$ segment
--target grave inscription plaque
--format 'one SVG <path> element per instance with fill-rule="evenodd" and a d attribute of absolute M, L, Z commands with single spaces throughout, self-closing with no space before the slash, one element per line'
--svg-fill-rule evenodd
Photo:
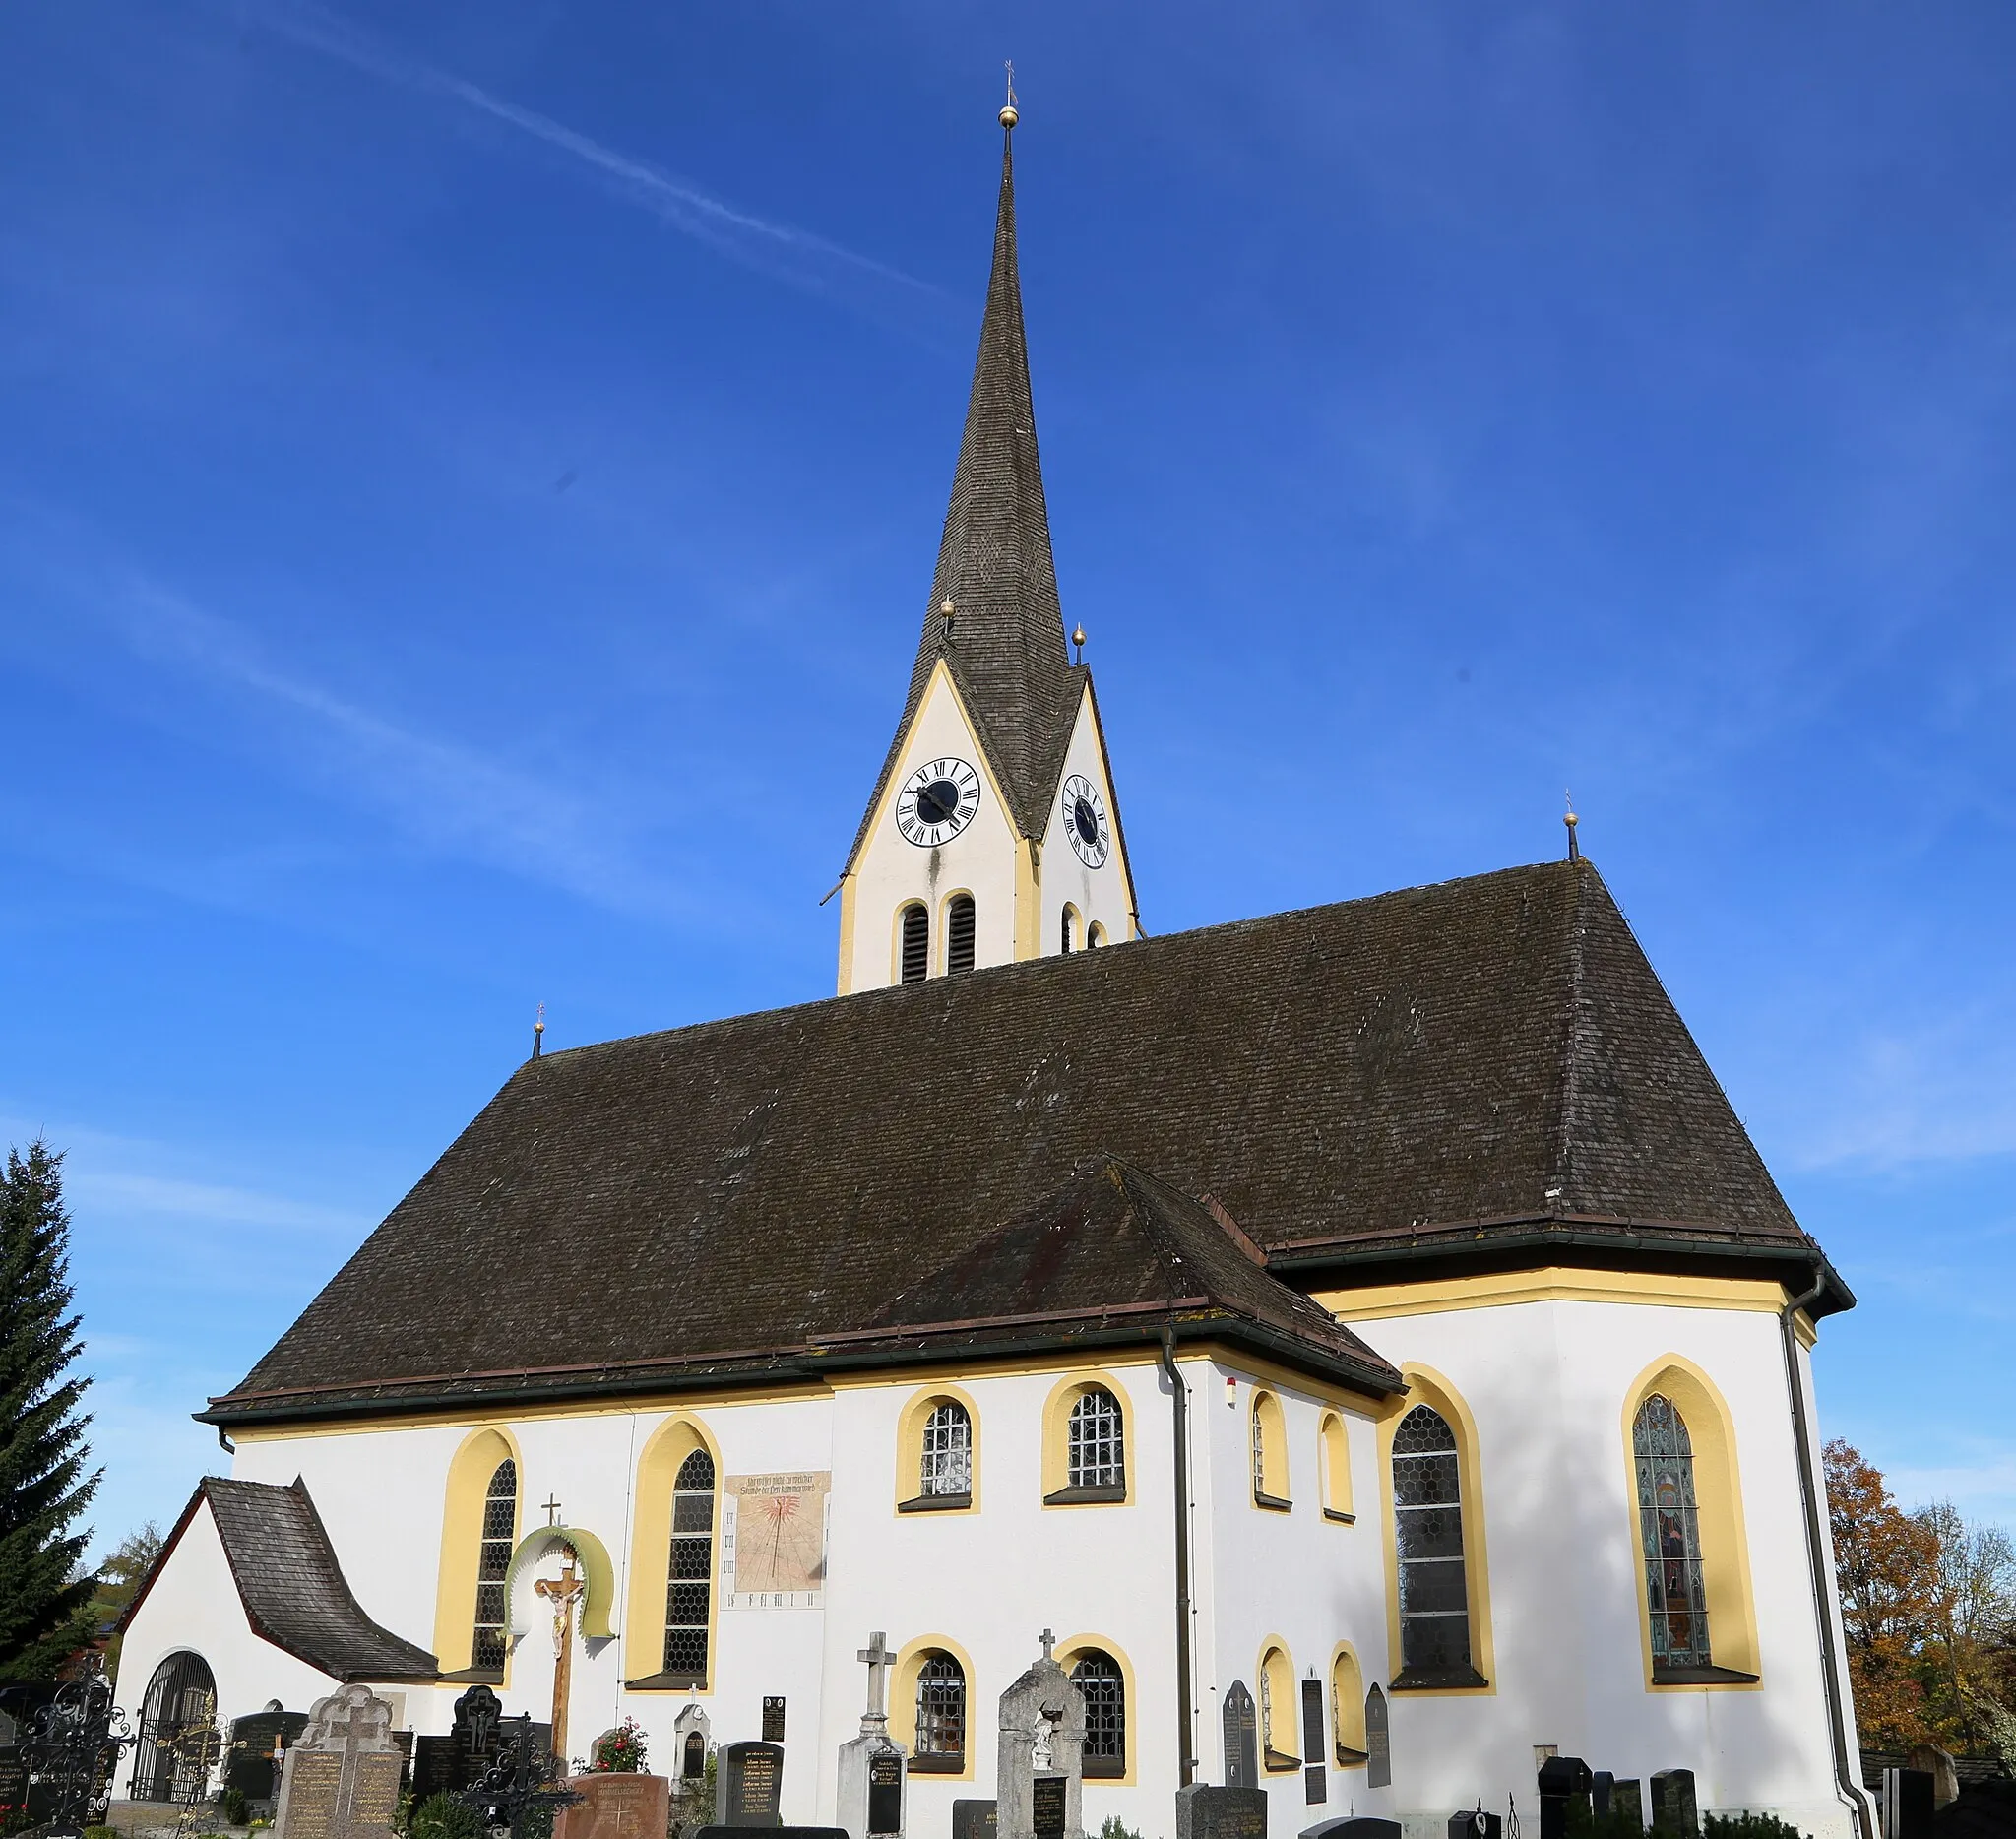
<path fill-rule="evenodd" d="M 391 1839 L 390 1822 L 397 1807 L 404 1757 L 391 1730 L 392 1708 L 363 1685 L 350 1685 L 314 1703 L 299 1739 L 286 1750 L 275 1826 L 275 1839 Z"/>
<path fill-rule="evenodd" d="M 784 1755 L 781 1745 L 763 1742 L 747 1742 L 724 1745 L 718 1754 L 717 1823 L 725 1826 L 781 1827 L 780 1807 Z"/>
<path fill-rule="evenodd" d="M 1222 1705 L 1225 1786 L 1228 1789 L 1258 1790 L 1257 1724 L 1255 1704 L 1251 1693 L 1242 1681 L 1235 1680 L 1226 1693 Z"/>
<path fill-rule="evenodd" d="M 997 1839 L 997 1805 L 994 1800 L 964 1799 L 953 1802 L 952 1839 Z"/>
<path fill-rule="evenodd" d="M 1176 1798 L 1176 1839 L 1267 1839 L 1268 1795 L 1257 1787 L 1217 1787 L 1194 1783 L 1178 1790 Z"/>
<path fill-rule="evenodd" d="M 902 1833 L 903 1828 L 903 1792 L 904 1780 L 903 1757 L 892 1749 L 869 1757 L 867 1781 L 867 1833 L 878 1839 Z"/>
<path fill-rule="evenodd" d="M 1367 1760 L 1367 1786 L 1372 1787 L 1390 1786 L 1392 1781 L 1388 1702 L 1380 1686 L 1375 1683 L 1369 1689 L 1366 1696 L 1365 1719 Z"/>

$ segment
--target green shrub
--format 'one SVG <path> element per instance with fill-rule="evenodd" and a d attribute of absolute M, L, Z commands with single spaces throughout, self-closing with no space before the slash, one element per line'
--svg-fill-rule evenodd
<path fill-rule="evenodd" d="M 122 1839 L 116 1828 L 108 1825 L 89 1825 L 84 1828 L 84 1839 Z"/>
<path fill-rule="evenodd" d="M 1745 1811 L 1734 1815 L 1708 1814 L 1703 1821 L 1704 1839 L 1804 1839 L 1798 1828 L 1775 1815 Z"/>
<path fill-rule="evenodd" d="M 1125 1825 L 1118 1816 L 1108 1815 L 1103 1822 L 1098 1839 L 1142 1839 L 1142 1835 Z"/>
<path fill-rule="evenodd" d="M 408 1830 L 410 1839 L 478 1839 L 482 1827 L 476 1810 L 450 1793 L 437 1793 L 419 1804 L 410 1813 Z"/>
<path fill-rule="evenodd" d="M 249 1820 L 249 1809 L 246 1796 L 241 1789 L 233 1786 L 222 1789 L 218 1796 L 218 1806 L 221 1816 L 227 1825 L 234 1827 L 245 1826 Z"/>
<path fill-rule="evenodd" d="M 1566 1831 L 1570 1839 L 1643 1839 L 1645 1827 L 1636 1815 L 1621 1808 L 1614 1808 L 1606 1814 L 1597 1814 L 1586 1798 L 1577 1796 L 1568 1801 Z"/>

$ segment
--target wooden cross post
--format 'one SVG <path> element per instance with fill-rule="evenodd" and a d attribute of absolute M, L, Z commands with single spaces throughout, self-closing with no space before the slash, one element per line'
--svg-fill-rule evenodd
<path fill-rule="evenodd" d="M 567 1711 L 571 1680 L 571 1655 L 574 1608 L 585 1592 L 585 1579 L 576 1572 L 577 1554 L 572 1547 L 562 1547 L 564 1554 L 561 1576 L 556 1580 L 540 1580 L 535 1584 L 536 1592 L 553 1604 L 555 1663 L 551 1718 L 553 1754 L 563 1773 L 567 1767 Z"/>

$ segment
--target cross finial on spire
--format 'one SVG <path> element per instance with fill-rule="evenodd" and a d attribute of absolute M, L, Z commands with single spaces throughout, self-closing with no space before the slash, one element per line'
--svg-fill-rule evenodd
<path fill-rule="evenodd" d="M 1000 124 L 1007 131 L 1012 131 L 1020 117 L 1014 88 L 1014 72 L 1012 60 L 1007 60 L 1005 64 L 1006 76 L 1006 101 L 999 115 Z"/>
<path fill-rule="evenodd" d="M 542 1046 L 542 1038 L 545 1027 L 543 1016 L 544 1006 L 542 1000 L 538 1003 L 534 1032 L 534 1058 L 540 1057 Z"/>
<path fill-rule="evenodd" d="M 1568 835 L 1568 859 L 1574 861 L 1580 858 L 1578 832 L 1579 819 L 1573 808 L 1572 792 L 1567 792 L 1565 795 L 1567 806 L 1564 822 Z"/>

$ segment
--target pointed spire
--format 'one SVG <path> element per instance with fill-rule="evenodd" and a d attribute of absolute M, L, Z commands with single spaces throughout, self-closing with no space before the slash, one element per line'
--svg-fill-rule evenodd
<path fill-rule="evenodd" d="M 939 658 L 948 660 L 1010 798 L 1017 827 L 1028 836 L 1041 832 L 1081 675 L 1068 662 L 1038 452 L 1018 272 L 1011 134 L 1018 116 L 1012 90 L 1001 114 L 1004 142 L 992 268 L 964 433 L 903 725 L 908 726 Z"/>

